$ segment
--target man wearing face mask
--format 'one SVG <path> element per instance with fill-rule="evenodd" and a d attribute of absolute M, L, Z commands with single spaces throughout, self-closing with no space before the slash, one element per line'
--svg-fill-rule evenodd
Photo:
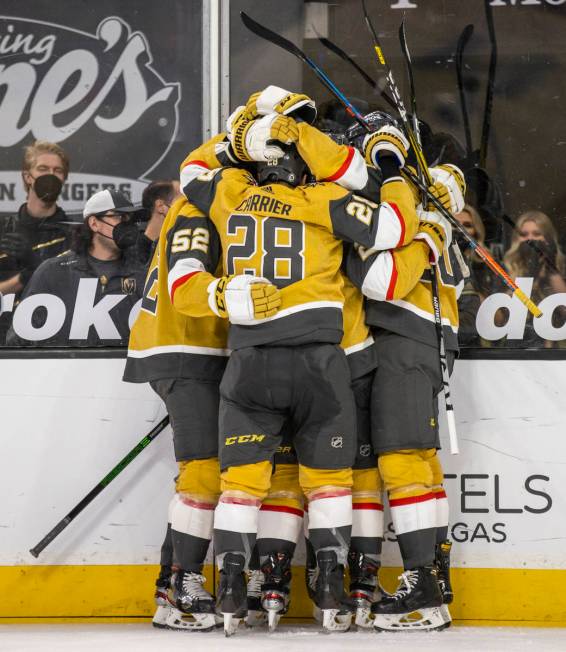
<path fill-rule="evenodd" d="M 4 294 L 21 292 L 29 280 L 33 272 L 44 260 L 58 255 L 69 248 L 69 229 L 62 223 L 67 219 L 66 214 L 56 203 L 69 171 L 69 160 L 63 149 L 56 144 L 45 141 L 38 141 L 25 148 L 22 177 L 27 194 L 27 201 L 19 208 L 17 216 L 11 216 L 0 221 L 0 292 Z"/>
<path fill-rule="evenodd" d="M 75 235 L 71 250 L 57 257 L 44 261 L 34 273 L 24 291 L 6 340 L 7 345 L 76 346 L 124 345 L 128 343 L 130 315 L 134 306 L 142 296 L 145 273 L 144 265 L 139 261 L 135 246 L 140 233 L 130 217 L 138 210 L 122 193 L 107 189 L 96 193 L 86 202 L 83 213 L 84 223 Z M 65 307 L 65 318 L 58 332 L 42 339 L 41 328 L 46 320 L 45 310 L 36 309 L 31 316 L 31 325 L 18 318 L 18 310 L 24 308 L 26 298 L 41 294 L 51 294 L 61 299 Z"/>
<path fill-rule="evenodd" d="M 144 221 L 147 220 L 144 232 L 140 234 L 136 244 L 139 260 L 144 264 L 149 264 L 153 253 L 154 245 L 158 240 L 163 223 L 169 209 L 175 200 L 180 196 L 179 181 L 175 180 L 158 180 L 150 183 L 144 190 L 142 194 L 142 206 L 145 214 Z"/>

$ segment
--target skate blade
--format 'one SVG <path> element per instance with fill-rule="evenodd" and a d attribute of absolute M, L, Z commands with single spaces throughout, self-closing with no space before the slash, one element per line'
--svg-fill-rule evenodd
<path fill-rule="evenodd" d="M 167 620 L 171 610 L 171 608 L 167 606 L 159 605 L 156 610 L 152 620 L 152 625 L 157 628 L 161 628 L 163 629 L 167 628 Z"/>
<path fill-rule="evenodd" d="M 277 629 L 281 616 L 280 610 L 270 610 L 267 612 L 268 618 L 268 628 L 269 632 L 273 632 Z"/>
<path fill-rule="evenodd" d="M 356 610 L 354 622 L 356 626 L 364 629 L 368 629 L 372 628 L 374 624 L 373 620 L 373 616 L 371 613 L 371 609 L 368 605 L 368 607 L 358 607 Z"/>
<path fill-rule="evenodd" d="M 235 614 L 229 613 L 223 613 L 224 629 L 225 636 L 228 637 L 233 635 L 236 633 L 240 623 L 242 619 L 233 615 Z"/>
<path fill-rule="evenodd" d="M 246 617 L 245 622 L 246 626 L 250 628 L 261 627 L 267 624 L 267 614 L 263 611 L 253 610 L 249 610 Z"/>
<path fill-rule="evenodd" d="M 441 606 L 432 608 L 424 608 L 420 610 L 409 613 L 393 614 L 375 614 L 373 625 L 377 631 L 405 632 L 412 631 L 439 631 L 447 627 Z"/>
<path fill-rule="evenodd" d="M 202 613 L 186 614 L 176 609 L 170 608 L 170 612 L 166 621 L 166 627 L 173 630 L 194 631 L 198 631 L 202 632 L 211 631 L 217 626 L 217 619 L 215 614 Z"/>
<path fill-rule="evenodd" d="M 338 609 L 322 609 L 322 623 L 323 631 L 327 633 L 334 632 L 346 632 L 350 628 L 352 619 L 352 613 L 340 614 Z"/>

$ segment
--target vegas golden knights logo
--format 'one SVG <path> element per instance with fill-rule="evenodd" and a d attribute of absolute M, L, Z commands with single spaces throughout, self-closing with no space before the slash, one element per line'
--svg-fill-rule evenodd
<path fill-rule="evenodd" d="M 122 288 L 122 293 L 130 295 L 134 294 L 136 290 L 136 279 L 131 277 L 123 278 L 121 282 Z"/>

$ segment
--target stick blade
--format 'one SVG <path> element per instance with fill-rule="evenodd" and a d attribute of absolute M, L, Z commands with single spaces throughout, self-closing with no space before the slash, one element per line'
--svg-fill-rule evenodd
<path fill-rule="evenodd" d="M 241 10 L 240 15 L 241 19 L 246 28 L 258 36 L 278 46 L 304 61 L 306 61 L 306 58 L 303 52 L 293 43 L 254 20 L 248 15 Z"/>

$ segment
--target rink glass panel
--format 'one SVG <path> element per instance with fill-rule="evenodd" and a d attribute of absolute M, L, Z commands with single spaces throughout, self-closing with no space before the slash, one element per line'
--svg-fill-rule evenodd
<path fill-rule="evenodd" d="M 470 188 L 467 200 L 481 212 L 486 230 L 486 245 L 500 262 L 512 243 L 514 222 L 526 211 L 535 210 L 547 214 L 556 231 L 545 259 L 518 283 L 542 305 L 545 315 L 533 323 L 517 300 L 511 301 L 504 287 L 490 279 L 482 285 L 479 310 L 464 347 L 484 349 L 561 348 L 566 336 L 562 262 L 558 255 L 566 246 L 566 227 L 563 212 L 562 154 L 566 141 L 566 124 L 562 117 L 566 83 L 565 0 L 492 0 L 490 5 L 497 47 L 492 106 L 485 160 L 479 161 L 492 50 L 484 1 L 443 0 L 370 0 L 366 3 L 407 106 L 411 103 L 397 32 L 404 14 L 413 62 L 419 115 L 434 134 L 431 153 L 459 164 L 467 172 Z M 127 192 L 138 202 L 146 182 L 159 178 L 174 178 L 185 153 L 199 143 L 203 129 L 203 73 L 202 2 L 172 0 L 142 9 L 128 0 L 117 5 L 107 0 L 85 10 L 72 2 L 35 2 L 33 11 L 15 0 L 5 0 L 0 27 L 0 114 L 4 119 L 0 181 L 0 215 L 13 215 L 25 198 L 20 176 L 22 147 L 37 137 L 55 140 L 69 153 L 72 171 L 59 203 L 80 222 L 80 211 L 87 197 L 108 182 Z M 249 93 L 272 83 L 291 89 L 303 90 L 316 100 L 324 126 L 346 126 L 349 121 L 309 68 L 289 54 L 249 33 L 238 18 L 241 10 L 300 46 L 363 112 L 388 108 L 380 96 L 351 66 L 324 47 L 317 36 L 326 37 L 340 47 L 385 89 L 385 81 L 377 66 L 358 0 L 328 2 L 221 0 L 218 30 L 221 38 L 219 65 L 222 90 L 218 108 L 221 126 L 230 109 L 246 100 Z M 77 62 L 76 50 L 88 51 L 99 72 L 92 92 L 61 112 L 36 104 L 47 95 L 37 93 L 48 74 L 65 53 Z M 140 56 L 127 59 L 140 73 L 148 100 L 160 92 L 165 97 L 137 116 L 131 103 L 121 128 L 113 132 L 107 128 L 127 103 L 123 77 L 104 98 L 96 94 L 136 37 Z M 458 39 L 467 25 L 475 27 L 460 56 L 472 152 L 468 152 L 456 72 Z M 37 76 L 24 105 L 16 104 L 13 78 L 24 79 L 31 69 Z M 33 24 L 34 52 L 11 52 L 15 34 L 27 34 Z M 92 108 L 93 97 L 100 99 L 98 110 L 71 134 L 56 134 Z M 78 71 L 63 84 L 59 100 L 76 91 Z M 487 182 L 478 188 L 475 166 L 481 162 Z M 17 63 L 28 68 L 9 78 L 6 71 Z M 4 297 L 4 320 L 11 321 L 10 297 Z M 555 269 L 553 282 L 546 278 L 552 265 Z M 40 339 L 33 346 L 46 346 Z"/>
<path fill-rule="evenodd" d="M 466 200 L 480 212 L 486 231 L 485 245 L 500 263 L 513 241 L 513 224 L 525 211 L 540 211 L 548 216 L 557 234 L 548 234 L 548 248 L 528 250 L 519 286 L 538 302 L 543 301 L 544 316 L 534 323 L 517 300 L 511 301 L 506 287 L 483 271 L 482 264 L 472 259 L 472 279 L 465 292 L 478 294 L 468 310 L 480 307 L 462 339 L 462 348 L 487 349 L 538 349 L 561 348 L 566 337 L 566 288 L 562 258 L 556 254 L 566 248 L 563 178 L 566 123 L 563 118 L 566 99 L 566 1 L 492 0 L 490 8 L 496 47 L 492 101 L 487 143 L 482 146 L 492 45 L 484 1 L 460 2 L 456 0 L 367 0 L 366 4 L 406 106 L 410 110 L 409 84 L 398 38 L 399 25 L 405 16 L 408 45 L 412 56 L 419 118 L 428 124 L 434 137 L 428 141 L 429 163 L 438 158 L 456 163 L 466 171 L 469 185 Z M 321 126 L 342 129 L 351 123 L 338 103 L 307 66 L 288 53 L 246 31 L 238 19 L 241 9 L 259 22 L 296 43 L 322 69 L 363 114 L 376 109 L 391 111 L 378 90 L 373 89 L 353 67 L 325 47 L 318 38 L 325 37 L 341 48 L 389 94 L 385 79 L 377 63 L 359 0 L 336 0 L 331 3 L 287 2 L 283 12 L 277 2 L 231 1 L 231 27 L 230 106 L 243 103 L 250 93 L 272 83 L 292 90 L 302 90 L 316 100 Z M 461 54 L 462 81 L 469 120 L 469 152 L 456 71 L 458 39 L 469 23 L 474 30 Z M 481 164 L 483 172 L 473 169 Z"/>

